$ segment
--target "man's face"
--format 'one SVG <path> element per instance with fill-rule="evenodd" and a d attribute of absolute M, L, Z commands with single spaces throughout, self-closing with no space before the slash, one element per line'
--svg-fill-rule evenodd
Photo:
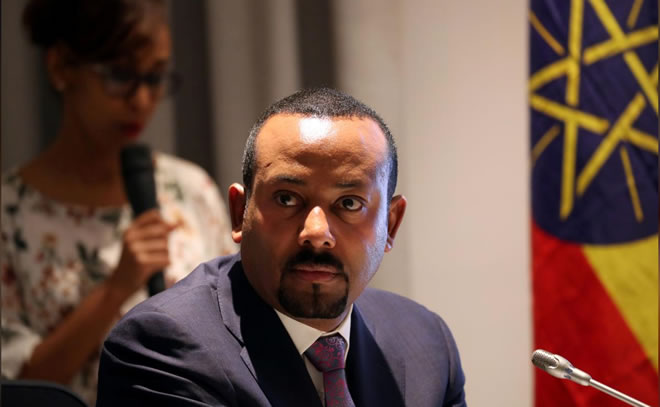
<path fill-rule="evenodd" d="M 313 326 L 330 329 L 344 317 L 347 308 L 361 293 L 376 271 L 385 251 L 389 250 L 405 208 L 405 198 L 397 197 L 393 200 L 395 209 L 391 209 L 387 194 L 389 170 L 388 149 L 385 137 L 377 124 L 370 119 L 318 118 L 295 115 L 274 115 L 263 125 L 256 142 L 256 164 L 251 196 L 243 214 L 237 186 L 230 190 L 235 240 L 241 242 L 242 261 L 248 279 L 263 299 L 277 309 Z"/>

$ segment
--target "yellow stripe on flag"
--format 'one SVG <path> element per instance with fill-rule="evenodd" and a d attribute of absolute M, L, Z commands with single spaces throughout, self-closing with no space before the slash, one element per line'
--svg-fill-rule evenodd
<path fill-rule="evenodd" d="M 585 255 L 598 277 L 651 361 L 654 367 L 658 372 L 658 234 L 645 239 L 629 243 L 614 245 L 583 245 Z"/>
<path fill-rule="evenodd" d="M 635 0 L 627 20 L 627 24 L 629 29 L 632 29 L 636 24 L 642 4 L 644 0 Z"/>
<path fill-rule="evenodd" d="M 552 49 L 559 55 L 564 55 L 565 51 L 561 44 L 557 41 L 538 19 L 534 12 L 530 10 L 529 13 L 529 18 L 532 25 L 541 36 Z"/>

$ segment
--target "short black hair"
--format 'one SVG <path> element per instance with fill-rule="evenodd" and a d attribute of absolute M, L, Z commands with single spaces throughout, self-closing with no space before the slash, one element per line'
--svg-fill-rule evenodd
<path fill-rule="evenodd" d="M 256 139 L 264 124 L 271 117 L 278 114 L 286 114 L 301 115 L 307 117 L 332 118 L 369 118 L 377 123 L 385 136 L 388 147 L 389 175 L 388 182 L 388 196 L 390 201 L 396 189 L 398 170 L 398 163 L 397 150 L 392 134 L 384 121 L 374 110 L 351 96 L 337 90 L 328 88 L 312 88 L 299 91 L 274 103 L 264 111 L 252 127 L 249 134 L 244 151 L 242 165 L 243 181 L 248 199 L 251 194 L 256 168 Z"/>
<path fill-rule="evenodd" d="M 155 16 L 167 21 L 167 6 L 164 0 L 29 0 L 23 12 L 23 24 L 33 44 L 44 49 L 60 44 L 65 45 L 73 54 L 77 61 L 87 63 L 102 63 L 130 57 L 150 43 L 150 38 L 137 29 L 142 21 Z"/>

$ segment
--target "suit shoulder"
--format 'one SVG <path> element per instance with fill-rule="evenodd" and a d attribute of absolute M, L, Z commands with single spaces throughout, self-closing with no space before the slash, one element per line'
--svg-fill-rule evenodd
<path fill-rule="evenodd" d="M 461 365 L 458 349 L 450 329 L 440 316 L 415 301 L 390 292 L 367 288 L 355 303 L 357 310 L 385 354 L 397 354 L 404 360 L 409 368 L 411 377 L 429 377 L 430 372 L 440 375 L 437 383 L 446 383 L 445 401 L 453 401 L 442 405 L 463 405 L 464 395 L 463 389 L 465 380 Z M 420 391 L 420 394 L 431 394 L 427 391 Z"/>
<path fill-rule="evenodd" d="M 237 259 L 236 255 L 217 258 L 201 264 L 188 276 L 172 287 L 144 301 L 133 308 L 114 326 L 105 342 L 107 349 L 135 349 L 145 347 L 138 352 L 149 352 L 146 347 L 163 350 L 174 348 L 180 345 L 171 345 L 175 342 L 185 347 L 192 343 L 211 343 L 226 340 L 228 336 L 224 327 L 219 309 L 218 296 L 218 284 L 224 284 L 223 273 L 230 269 Z"/>
<path fill-rule="evenodd" d="M 391 292 L 372 288 L 367 288 L 357 300 L 356 305 L 367 321 L 381 332 L 383 329 L 413 331 L 420 335 L 427 333 L 437 339 L 438 335 L 451 338 L 451 333 L 446 323 L 439 315 L 420 304 L 408 298 Z"/>
<path fill-rule="evenodd" d="M 215 257 L 217 258 L 201 263 L 190 274 L 170 288 L 144 301 L 133 308 L 127 315 L 137 313 L 158 311 L 176 315 L 190 311 L 191 307 L 201 306 L 200 302 L 211 301 L 207 306 L 218 304 L 215 295 L 219 284 L 226 280 L 222 278 L 238 259 L 237 255 Z"/>
<path fill-rule="evenodd" d="M 362 310 L 364 308 L 375 311 L 380 314 L 387 314 L 386 310 L 391 310 L 398 309 L 410 313 L 424 317 L 438 317 L 436 314 L 424 306 L 404 296 L 387 291 L 371 288 L 367 288 L 358 299 L 356 302 Z"/>

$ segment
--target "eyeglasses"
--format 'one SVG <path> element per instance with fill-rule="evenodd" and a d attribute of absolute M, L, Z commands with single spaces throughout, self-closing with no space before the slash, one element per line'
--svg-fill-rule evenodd
<path fill-rule="evenodd" d="M 89 66 L 91 70 L 101 76 L 104 88 L 107 94 L 114 97 L 118 97 L 127 98 L 131 97 L 141 84 L 145 84 L 151 92 L 152 96 L 159 97 L 165 97 L 174 94 L 179 87 L 182 81 L 181 77 L 178 73 L 169 71 L 157 72 L 151 72 L 144 74 L 138 74 L 131 70 L 102 64 L 94 64 Z"/>

